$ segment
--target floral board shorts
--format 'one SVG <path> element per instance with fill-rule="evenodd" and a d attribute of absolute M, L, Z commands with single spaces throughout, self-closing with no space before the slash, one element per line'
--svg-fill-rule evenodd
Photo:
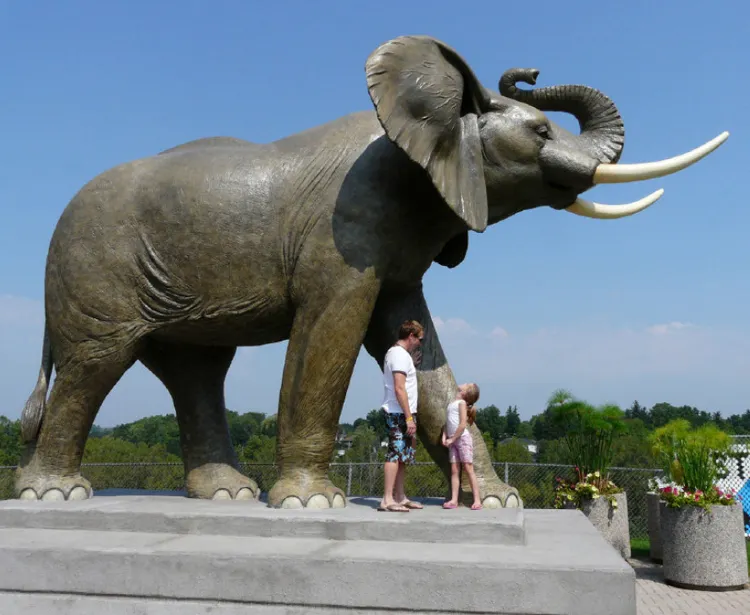
<path fill-rule="evenodd" d="M 410 464 L 414 463 L 415 457 L 414 437 L 406 435 L 406 422 L 404 414 L 389 413 L 384 411 L 385 415 L 388 432 L 388 445 L 386 455 L 386 462 L 401 462 L 406 464 Z"/>
<path fill-rule="evenodd" d="M 458 440 L 451 445 L 449 449 L 449 461 L 452 463 L 456 463 L 460 462 L 465 463 L 473 463 L 473 440 L 471 434 L 467 432 L 461 434 Z"/>

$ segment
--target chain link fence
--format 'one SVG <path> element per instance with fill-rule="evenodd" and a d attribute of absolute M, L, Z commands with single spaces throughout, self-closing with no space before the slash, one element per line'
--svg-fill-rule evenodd
<path fill-rule="evenodd" d="M 92 484 L 95 491 L 107 489 L 183 490 L 184 474 L 182 463 L 94 463 L 82 465 L 82 473 Z M 571 477 L 572 466 L 509 462 L 494 464 L 498 476 L 507 483 L 518 489 L 526 508 L 553 508 L 554 488 L 558 476 Z M 627 492 L 631 538 L 647 538 L 647 511 L 646 496 L 649 480 L 661 473 L 658 469 L 612 468 L 611 478 Z M 384 491 L 382 463 L 335 463 L 330 466 L 329 478 L 350 497 L 379 496 Z M 410 497 L 442 497 L 447 494 L 448 484 L 442 473 L 434 463 L 422 462 L 408 468 L 405 487 Z M 278 478 L 278 468 L 272 464 L 242 463 L 241 470 L 257 482 L 263 492 L 267 493 Z M 13 498 L 14 466 L 0 466 L 0 499 Z"/>
<path fill-rule="evenodd" d="M 726 477 L 719 481 L 719 487 L 725 490 L 734 490 L 742 499 L 744 517 L 745 535 L 750 539 L 750 435 L 734 435 L 732 439 L 732 456 L 728 461 L 728 472 Z"/>

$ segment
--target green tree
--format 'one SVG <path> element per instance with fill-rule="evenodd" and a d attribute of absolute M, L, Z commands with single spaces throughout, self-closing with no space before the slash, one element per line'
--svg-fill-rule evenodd
<path fill-rule="evenodd" d="M 727 420 L 728 428 L 731 431 L 736 434 L 750 434 L 750 408 L 741 415 L 739 414 L 730 416 Z"/>
<path fill-rule="evenodd" d="M 365 421 L 375 432 L 381 441 L 387 439 L 388 435 L 388 430 L 386 422 L 385 413 L 379 409 L 373 409 L 368 412 Z"/>
<path fill-rule="evenodd" d="M 267 417 L 262 421 L 260 431 L 262 435 L 275 439 L 277 435 L 277 415 L 275 414 Z"/>
<path fill-rule="evenodd" d="M 89 433 L 89 437 L 103 437 L 111 434 L 113 430 L 112 428 L 103 428 L 96 425 L 93 425 Z"/>
<path fill-rule="evenodd" d="M 490 433 L 480 430 L 480 432 L 484 441 L 488 451 L 491 458 L 494 458 L 494 454 L 495 444 Z"/>
<path fill-rule="evenodd" d="M 651 416 L 648 410 L 639 404 L 638 400 L 635 400 L 630 408 L 626 409 L 625 416 L 628 419 L 633 419 L 640 420 L 644 425 L 649 426 L 651 425 Z"/>
<path fill-rule="evenodd" d="M 499 409 L 495 405 L 491 405 L 477 410 L 476 420 L 476 424 L 479 430 L 483 433 L 488 433 L 494 445 L 503 437 L 506 431 L 506 418 L 502 416 Z"/>
<path fill-rule="evenodd" d="M 242 450 L 250 437 L 260 432 L 262 423 L 266 417 L 263 413 L 250 412 L 241 414 L 228 409 L 226 413 L 230 436 L 233 445 L 236 450 Z"/>
<path fill-rule="evenodd" d="M 179 457 L 168 452 L 162 442 L 150 446 L 142 442 L 136 443 L 118 439 L 111 436 L 100 438 L 89 438 L 86 443 L 83 459 L 83 464 L 123 464 L 121 465 L 84 465 L 82 472 L 90 481 L 95 491 L 112 488 L 171 490 L 180 489 L 184 486 L 184 470 Z"/>
<path fill-rule="evenodd" d="M 517 434 L 519 430 L 521 424 L 521 420 L 516 406 L 511 407 L 509 406 L 506 411 L 506 425 L 505 430 L 507 434 L 512 436 Z"/>
<path fill-rule="evenodd" d="M 527 439 L 533 439 L 534 437 L 533 430 L 530 421 L 522 421 L 519 427 L 516 435 L 520 438 Z"/>
<path fill-rule="evenodd" d="M 168 452 L 175 455 L 181 455 L 178 423 L 174 414 L 145 417 L 134 422 L 116 426 L 112 431 L 112 438 L 128 441 L 135 444 L 142 443 L 151 446 L 158 444 L 163 444 Z"/>
<path fill-rule="evenodd" d="M 553 440 L 543 440 L 539 442 L 539 448 L 537 458 L 538 462 L 544 464 L 569 464 L 569 453 L 564 439 L 557 439 Z"/>
<path fill-rule="evenodd" d="M 276 459 L 276 438 L 265 435 L 253 435 L 248 440 L 244 448 L 239 455 L 241 461 L 250 463 L 267 464 L 274 464 Z"/>
<path fill-rule="evenodd" d="M 17 465 L 20 459 L 21 450 L 20 429 L 20 421 L 11 421 L 4 416 L 0 416 L 0 465 Z"/>
<path fill-rule="evenodd" d="M 353 438 L 351 447 L 344 455 L 342 461 L 357 463 L 379 461 L 380 440 L 374 429 L 369 424 L 360 424 L 354 431 L 352 436 Z"/>
<path fill-rule="evenodd" d="M 101 438 L 89 438 L 86 443 L 83 459 L 83 463 L 145 463 L 165 462 L 180 463 L 180 457 L 169 453 L 161 442 L 150 446 L 142 442 L 135 443 L 108 436 Z"/>
<path fill-rule="evenodd" d="M 542 413 L 531 418 L 530 422 L 534 439 L 538 441 L 547 440 L 556 440 L 565 436 L 565 427 L 554 420 L 552 408 L 548 405 Z"/>
<path fill-rule="evenodd" d="M 625 419 L 627 430 L 615 439 L 612 446 L 612 465 L 619 467 L 646 468 L 654 468 L 656 463 L 649 440 L 649 431 L 641 420 L 635 419 Z"/>
<path fill-rule="evenodd" d="M 496 446 L 494 457 L 496 462 L 529 463 L 533 462 L 533 455 L 522 442 L 515 438 L 511 438 L 509 441 L 500 443 Z"/>
<path fill-rule="evenodd" d="M 345 435 L 349 435 L 353 434 L 355 430 L 355 426 L 351 424 L 347 423 L 340 423 L 338 429 L 339 432 Z"/>

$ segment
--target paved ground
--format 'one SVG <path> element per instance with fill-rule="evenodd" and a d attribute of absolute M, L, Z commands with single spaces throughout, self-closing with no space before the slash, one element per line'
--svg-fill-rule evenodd
<path fill-rule="evenodd" d="M 750 589 L 726 592 L 711 592 L 679 589 L 666 585 L 663 580 L 660 566 L 644 560 L 633 559 L 629 561 L 634 568 L 637 578 L 637 615 L 750 615 Z"/>

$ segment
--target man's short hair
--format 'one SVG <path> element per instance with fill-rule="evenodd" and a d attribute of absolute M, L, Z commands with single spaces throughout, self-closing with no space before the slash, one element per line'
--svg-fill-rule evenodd
<path fill-rule="evenodd" d="M 398 339 L 401 340 L 407 339 L 411 334 L 413 334 L 420 339 L 424 333 L 424 329 L 420 323 L 414 320 L 408 320 L 403 323 L 400 327 L 398 335 Z"/>

